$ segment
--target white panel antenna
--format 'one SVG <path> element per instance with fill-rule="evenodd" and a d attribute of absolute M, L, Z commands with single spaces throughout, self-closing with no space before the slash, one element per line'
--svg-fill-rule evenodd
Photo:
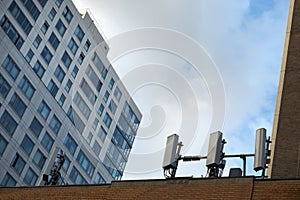
<path fill-rule="evenodd" d="M 173 165 L 175 164 L 178 158 L 177 152 L 179 137 L 177 134 L 173 134 L 173 135 L 168 136 L 166 145 L 165 152 L 164 156 L 163 163 L 162 167 L 165 169 L 166 168 L 170 168 L 174 167 Z"/>
<path fill-rule="evenodd" d="M 207 167 L 216 166 L 218 166 L 220 163 L 221 158 L 222 154 L 222 132 L 218 131 L 211 134 L 210 134 L 208 150 L 206 164 Z"/>
<path fill-rule="evenodd" d="M 266 130 L 265 128 L 261 128 L 256 130 L 256 138 L 255 149 L 254 166 L 254 170 L 257 171 L 264 169 L 266 165 Z"/>

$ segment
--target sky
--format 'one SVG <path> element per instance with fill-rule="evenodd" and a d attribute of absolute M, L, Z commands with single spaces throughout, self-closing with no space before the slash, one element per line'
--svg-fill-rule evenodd
<path fill-rule="evenodd" d="M 262 127 L 267 128 L 267 135 L 271 137 L 283 51 L 289 6 L 289 0 L 188 0 L 184 1 L 176 0 L 96 0 L 72 0 L 80 11 L 88 8 L 110 48 L 108 58 L 135 101 L 142 113 L 143 117 L 130 155 L 122 179 L 146 179 L 163 178 L 162 161 L 167 136 L 177 132 L 183 145 L 181 155 L 206 155 L 208 146 L 208 135 L 215 131 L 221 131 L 227 143 L 224 149 L 226 154 L 254 153 L 255 137 L 255 130 Z M 179 163 L 177 177 L 186 176 L 200 177 L 206 175 L 205 159 L 199 162 Z M 238 159 L 228 159 L 223 175 L 227 177 L 230 167 L 242 167 L 242 161 Z M 248 159 L 247 164 L 247 174 L 255 174 L 253 170 L 253 159 Z"/>

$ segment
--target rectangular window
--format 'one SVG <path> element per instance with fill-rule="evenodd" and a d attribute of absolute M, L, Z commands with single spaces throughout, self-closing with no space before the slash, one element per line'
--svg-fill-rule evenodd
<path fill-rule="evenodd" d="M 22 38 L 18 32 L 5 15 L 4 15 L 0 22 L 0 25 L 4 31 L 13 43 L 17 48 L 18 49 L 20 49 L 22 46 L 24 42 L 23 38 Z"/>
<path fill-rule="evenodd" d="M 116 87 L 114 93 L 114 95 L 119 103 L 120 100 L 122 95 L 122 93 L 118 87 Z"/>
<path fill-rule="evenodd" d="M 75 111 L 76 110 L 73 110 L 71 106 L 70 106 L 68 110 L 67 115 L 74 125 L 79 132 L 82 133 L 85 127 L 85 123 L 83 123 L 82 119 L 81 119 Z"/>
<path fill-rule="evenodd" d="M 42 40 L 42 38 L 38 35 L 40 34 L 38 34 L 35 39 L 33 43 L 34 46 L 37 50 Z"/>
<path fill-rule="evenodd" d="M 78 49 L 78 45 L 77 44 L 73 38 L 71 38 L 69 43 L 68 46 L 72 53 L 75 55 Z"/>
<path fill-rule="evenodd" d="M 53 31 L 51 35 L 49 38 L 49 40 L 48 40 L 51 45 L 54 49 L 55 50 L 56 50 L 60 42 L 59 40 L 54 33 Z"/>
<path fill-rule="evenodd" d="M 102 85 L 102 84 L 99 78 L 98 79 L 98 75 L 95 72 L 91 67 L 89 64 L 86 70 L 86 73 L 89 78 L 93 84 L 96 88 L 98 92 L 100 92 Z"/>
<path fill-rule="evenodd" d="M 76 28 L 74 33 L 77 37 L 80 42 L 81 42 L 85 34 L 80 26 L 78 25 Z"/>
<path fill-rule="evenodd" d="M 104 68 L 104 66 L 102 62 L 96 53 L 94 53 L 94 55 L 92 59 L 93 62 L 96 67 L 101 74 Z"/>
<path fill-rule="evenodd" d="M 115 81 L 112 77 L 109 83 L 109 87 L 112 91 L 112 89 L 114 85 Z"/>
<path fill-rule="evenodd" d="M 38 0 L 38 1 L 42 7 L 44 7 L 48 0 Z"/>
<path fill-rule="evenodd" d="M 106 103 L 107 102 L 110 95 L 108 91 L 106 91 L 103 97 L 104 102 Z"/>
<path fill-rule="evenodd" d="M 112 100 L 111 100 L 109 104 L 109 108 L 112 113 L 115 114 L 117 107 L 116 103 Z"/>
<path fill-rule="evenodd" d="M 66 84 L 65 87 L 66 92 L 69 93 L 70 89 L 71 91 L 72 84 L 73 84 L 71 80 L 69 79 Z"/>
<path fill-rule="evenodd" d="M 61 84 L 65 76 L 65 72 L 63 70 L 60 65 L 58 65 L 55 70 L 54 74 L 57 79 Z"/>
<path fill-rule="evenodd" d="M 53 116 L 49 124 L 50 128 L 54 131 L 54 133 L 58 134 L 59 131 L 62 125 L 62 124 L 56 116 L 57 115 L 53 115 Z"/>
<path fill-rule="evenodd" d="M 90 131 L 86 139 L 87 143 L 90 144 L 92 140 L 93 136 L 91 132 Z"/>
<path fill-rule="evenodd" d="M 38 108 L 38 111 L 42 117 L 43 117 L 46 121 L 51 111 L 50 107 L 48 106 L 44 100 L 43 99 Z"/>
<path fill-rule="evenodd" d="M 11 165 L 17 173 L 17 174 L 21 174 L 25 165 L 26 164 L 24 159 L 17 153 L 16 154 L 13 159 L 11 163 Z"/>
<path fill-rule="evenodd" d="M 105 79 L 107 75 L 108 71 L 106 68 L 102 71 L 101 75 L 103 79 Z"/>
<path fill-rule="evenodd" d="M 73 17 L 73 15 L 69 8 L 68 7 L 67 5 L 64 9 L 64 10 L 62 14 L 65 18 L 68 23 L 70 23 Z"/>
<path fill-rule="evenodd" d="M 132 109 L 128 104 L 127 101 L 125 105 L 123 108 L 123 112 L 126 117 L 129 120 L 127 120 L 135 132 L 136 130 L 137 132 L 137 129 L 139 125 L 140 121 L 139 120 L 136 116 Z"/>
<path fill-rule="evenodd" d="M 110 127 L 112 121 L 112 118 L 110 117 L 108 113 L 106 113 L 103 119 L 103 121 L 107 127 L 107 128 L 111 128 Z"/>
<path fill-rule="evenodd" d="M 95 131 L 97 127 L 98 126 L 99 120 L 96 118 L 95 117 L 92 127 Z"/>
<path fill-rule="evenodd" d="M 74 154 L 78 145 L 77 144 L 73 138 L 72 138 L 70 134 L 68 134 L 64 142 L 64 144 L 67 148 L 71 154 L 71 155 L 75 155 Z"/>
<path fill-rule="evenodd" d="M 81 166 L 91 178 L 92 174 L 93 175 L 95 168 L 90 161 L 86 155 L 80 150 L 77 156 L 77 160 L 78 162 Z"/>
<path fill-rule="evenodd" d="M 2 156 L 8 144 L 7 140 L 0 134 L 0 155 Z"/>
<path fill-rule="evenodd" d="M 11 87 L 4 77 L 0 74 L 0 95 L 2 95 L 5 99 L 8 94 L 11 88 Z"/>
<path fill-rule="evenodd" d="M 62 4 L 63 0 L 56 0 L 56 2 L 55 2 L 58 8 L 60 8 L 61 4 Z"/>
<path fill-rule="evenodd" d="M 29 156 L 31 153 L 33 149 L 34 145 L 33 141 L 26 135 L 25 135 L 21 143 L 21 145 L 20 145 L 27 154 Z"/>
<path fill-rule="evenodd" d="M 42 33 L 45 34 L 46 34 L 47 31 L 49 27 L 49 25 L 47 21 L 45 21 L 41 28 Z"/>
<path fill-rule="evenodd" d="M 1 186 L 4 186 L 11 187 L 15 186 L 17 182 L 16 181 L 9 173 L 6 173 L 1 183 Z"/>
<path fill-rule="evenodd" d="M 30 49 L 29 49 L 25 57 L 26 61 L 29 63 L 30 63 L 34 55 L 33 51 Z"/>
<path fill-rule="evenodd" d="M 87 120 L 88 120 L 89 116 L 90 116 L 91 112 L 90 108 L 88 106 L 78 92 L 77 92 L 74 97 L 73 100 L 74 102 L 82 113 Z"/>
<path fill-rule="evenodd" d="M 45 149 L 49 152 L 50 152 L 53 145 L 54 141 L 51 136 L 50 136 L 48 132 L 45 132 L 45 133 L 42 139 L 41 143 Z"/>
<path fill-rule="evenodd" d="M 88 52 L 89 48 L 90 48 L 91 44 L 89 40 L 87 40 L 84 46 L 85 51 Z"/>
<path fill-rule="evenodd" d="M 45 72 L 45 69 L 41 63 L 37 60 L 37 61 L 34 66 L 33 69 L 37 76 L 38 76 L 41 80 Z"/>
<path fill-rule="evenodd" d="M 28 77 L 24 76 L 23 77 L 20 82 L 18 86 L 19 86 L 19 87 L 23 92 L 26 97 L 27 97 L 30 101 L 35 91 L 35 89 L 27 78 Z"/>
<path fill-rule="evenodd" d="M 99 143 L 95 140 L 93 147 L 93 150 L 96 155 L 99 156 L 101 149 L 101 147 Z"/>
<path fill-rule="evenodd" d="M 95 177 L 94 182 L 96 184 L 105 184 L 106 182 L 102 176 L 101 177 L 100 173 L 97 173 Z"/>
<path fill-rule="evenodd" d="M 69 158 L 65 155 L 64 159 L 65 157 L 65 159 L 64 163 L 62 167 L 62 168 L 66 173 L 68 170 L 71 162 Z"/>
<path fill-rule="evenodd" d="M 18 23 L 26 34 L 27 35 L 29 34 L 32 28 L 32 27 L 31 23 L 30 23 L 25 15 L 16 3 L 17 2 L 13 1 L 10 6 L 9 9 L 9 10 Z"/>
<path fill-rule="evenodd" d="M 60 98 L 59 99 L 58 104 L 62 107 L 66 99 L 67 98 L 63 95 L 65 94 L 61 94 Z"/>
<path fill-rule="evenodd" d="M 77 60 L 79 64 L 82 64 L 83 61 L 85 57 L 86 56 L 82 53 L 84 52 L 81 52 Z"/>
<path fill-rule="evenodd" d="M 11 107 L 20 118 L 22 118 L 23 115 L 27 107 L 26 105 L 19 96 L 15 93 L 14 93 L 9 103 L 9 104 Z"/>
<path fill-rule="evenodd" d="M 20 69 L 13 59 L 12 59 L 10 55 L 8 55 L 5 59 L 3 63 L 2 62 L 2 67 L 6 70 L 13 79 L 14 79 L 15 81 L 18 76 L 20 72 Z"/>
<path fill-rule="evenodd" d="M 108 171 L 114 179 L 115 180 L 121 180 L 122 175 L 120 171 L 116 169 L 116 168 L 108 157 L 107 154 L 104 159 L 104 165 Z"/>
<path fill-rule="evenodd" d="M 104 107 L 102 103 L 99 107 L 98 111 L 97 112 L 100 117 L 101 117 L 102 114 L 104 110 Z"/>
<path fill-rule="evenodd" d="M 61 59 L 64 64 L 65 65 L 68 70 L 72 61 L 71 58 L 67 52 L 65 51 Z"/>
<path fill-rule="evenodd" d="M 94 105 L 95 101 L 96 103 L 97 97 L 92 90 L 86 81 L 83 79 L 80 85 L 81 88 L 84 93 L 88 99 L 90 101 L 92 105 Z"/>
<path fill-rule="evenodd" d="M 1 125 L 6 131 L 10 136 L 12 136 L 17 126 L 17 123 L 11 115 L 6 111 L 4 111 L 4 113 L 2 115 L 0 119 L 0 123 Z"/>
<path fill-rule="evenodd" d="M 76 77 L 79 70 L 77 66 L 75 65 L 73 69 L 71 74 L 74 79 L 76 78 L 74 77 Z"/>
<path fill-rule="evenodd" d="M 38 177 L 34 171 L 30 168 L 29 168 L 24 178 L 24 182 L 29 185 L 32 186 L 34 186 L 38 178 Z"/>
<path fill-rule="evenodd" d="M 63 37 L 66 31 L 66 27 L 61 20 L 62 19 L 59 19 L 55 27 L 56 27 L 57 30 L 62 37 Z"/>
<path fill-rule="evenodd" d="M 44 156 L 42 152 L 38 149 L 35 154 L 33 158 L 33 161 L 38 168 L 41 169 L 42 169 L 46 160 L 46 156 Z"/>
<path fill-rule="evenodd" d="M 52 8 L 48 15 L 49 18 L 52 22 L 55 17 L 57 12 L 56 11 L 54 8 Z"/>
<path fill-rule="evenodd" d="M 87 184 L 87 182 L 80 173 L 75 167 L 73 167 L 69 176 L 70 180 L 72 181 L 76 184 Z"/>
<path fill-rule="evenodd" d="M 48 50 L 47 46 L 45 46 L 41 53 L 41 55 L 47 64 L 49 64 L 53 56 L 53 55 L 49 49 Z"/>
<path fill-rule="evenodd" d="M 29 128 L 32 132 L 37 138 L 39 137 L 41 132 L 42 132 L 43 128 L 43 125 L 39 121 L 38 119 L 34 117 L 33 120 L 32 120 L 30 125 Z"/>
<path fill-rule="evenodd" d="M 49 92 L 50 92 L 53 97 L 55 98 L 56 95 L 58 91 L 58 86 L 54 83 L 55 82 L 51 79 L 47 87 Z"/>
<path fill-rule="evenodd" d="M 21 0 L 28 12 L 32 17 L 35 21 L 36 21 L 40 14 L 40 12 L 32 0 Z"/>

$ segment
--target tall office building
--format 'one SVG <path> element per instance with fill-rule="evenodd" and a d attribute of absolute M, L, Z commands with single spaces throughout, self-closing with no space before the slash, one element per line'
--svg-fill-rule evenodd
<path fill-rule="evenodd" d="M 53 161 L 57 154 L 57 149 L 61 149 L 65 154 L 65 161 L 60 171 L 64 182 L 68 184 L 106 183 L 121 179 L 141 118 L 141 114 L 114 70 L 107 59 L 108 47 L 89 14 L 80 14 L 71 0 L 0 0 L 0 122 L 0 184 L 4 186 L 43 185 L 42 174 L 49 172 L 53 165 Z"/>

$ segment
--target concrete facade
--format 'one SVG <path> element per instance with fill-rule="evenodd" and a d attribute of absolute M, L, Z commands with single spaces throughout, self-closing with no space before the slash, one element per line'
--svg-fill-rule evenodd
<path fill-rule="evenodd" d="M 132 99 L 108 60 L 107 55 L 109 48 L 88 13 L 80 14 L 71 0 L 6 0 L 0 2 L 0 126 L 0 186 L 10 186 L 38 185 L 43 184 L 42 174 L 49 173 L 58 149 L 64 150 L 66 160 L 61 171 L 64 182 L 69 184 L 106 183 L 121 179 L 141 118 L 141 113 Z"/>
<path fill-rule="evenodd" d="M 300 44 L 299 46 L 300 38 L 300 0 L 291 0 L 288 24 L 287 28 L 285 45 L 279 87 L 273 128 L 271 150 L 271 162 L 268 171 L 268 177 L 273 178 L 300 178 Z"/>

